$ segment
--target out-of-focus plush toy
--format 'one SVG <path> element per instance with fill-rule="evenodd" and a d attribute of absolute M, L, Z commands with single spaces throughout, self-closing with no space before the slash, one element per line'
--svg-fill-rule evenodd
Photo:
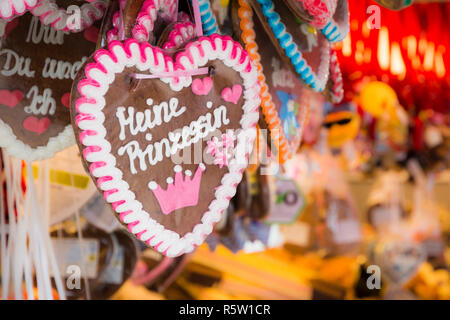
<path fill-rule="evenodd" d="M 324 105 L 326 114 L 325 118 L 324 125 L 328 130 L 328 144 L 333 149 L 339 149 L 347 142 L 356 138 L 360 127 L 360 119 L 358 114 L 356 113 L 354 105 L 350 103 L 346 103 L 339 106 L 333 106 L 329 104 Z"/>
<path fill-rule="evenodd" d="M 362 109 L 377 120 L 376 129 L 377 139 L 379 143 L 395 150 L 405 146 L 408 136 L 408 115 L 401 105 L 399 104 L 396 92 L 387 84 L 382 82 L 375 81 L 367 84 L 362 88 L 359 97 L 359 103 Z"/>

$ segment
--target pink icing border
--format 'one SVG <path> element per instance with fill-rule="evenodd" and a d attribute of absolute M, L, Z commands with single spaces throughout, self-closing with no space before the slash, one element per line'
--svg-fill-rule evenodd
<path fill-rule="evenodd" d="M 336 104 L 341 102 L 344 96 L 343 81 L 342 73 L 340 67 L 340 66 L 335 49 L 331 49 L 330 54 L 330 78 L 332 82 L 332 85 L 330 94 L 332 103 Z"/>
<path fill-rule="evenodd" d="M 7 0 L 10 5 L 11 9 L 11 16 L 4 16 L 2 12 L 0 10 L 0 18 L 4 20 L 9 20 L 17 16 L 23 15 L 25 13 L 30 9 L 34 8 L 37 4 L 39 0 Z M 18 12 L 17 9 L 17 3 L 18 3 L 22 4 L 25 9 L 23 12 Z"/>
<path fill-rule="evenodd" d="M 106 10 L 108 0 L 92 0 L 82 5 L 79 5 L 81 11 L 81 28 L 76 30 L 70 28 L 66 25 L 63 27 L 58 25 L 62 20 L 61 16 L 67 16 L 66 10 L 60 9 L 57 5 L 55 0 L 39 0 L 36 6 L 29 10 L 33 15 L 39 17 L 41 22 L 46 25 L 51 25 L 54 29 L 58 30 L 74 32 L 80 32 L 93 25 L 94 22 L 102 18 Z M 43 12 L 39 11 L 43 10 Z"/>
<path fill-rule="evenodd" d="M 163 49 L 167 49 L 177 47 L 195 38 L 196 34 L 195 33 L 195 26 L 192 22 L 188 21 L 187 22 L 183 22 L 177 23 L 174 27 L 174 28 L 170 33 L 168 37 L 168 41 L 162 46 Z M 181 43 L 177 43 L 178 39 L 181 39 Z M 189 33 L 189 30 L 192 30 L 192 34 Z"/>
<path fill-rule="evenodd" d="M 154 28 L 154 22 L 157 17 L 158 11 L 163 8 L 171 15 L 173 16 L 177 13 L 173 12 L 177 9 L 177 0 L 145 0 L 140 13 L 139 13 L 137 18 L 136 23 L 132 31 L 133 37 L 137 40 L 141 42 L 148 41 L 150 33 Z"/>
<path fill-rule="evenodd" d="M 157 17 L 157 11 L 164 7 L 167 8 L 168 6 L 168 12 L 172 12 L 173 14 L 177 7 L 176 8 L 177 0 L 146 0 L 143 4 L 142 8 L 137 17 L 136 24 L 133 28 L 132 33 L 133 38 L 140 42 L 148 41 L 150 34 L 153 30 L 154 26 L 154 21 Z M 113 18 L 113 28 L 107 34 L 108 43 L 114 40 L 118 40 L 118 29 L 120 21 L 120 12 L 115 12 Z M 185 15 L 181 15 L 178 17 L 178 21 L 184 22 L 189 20 L 189 17 Z M 126 0 L 121 0 L 119 1 L 126 2 Z"/>
<path fill-rule="evenodd" d="M 205 240 L 206 236 L 212 232 L 214 223 L 220 220 L 221 213 L 227 208 L 246 167 L 251 148 L 245 152 L 245 161 L 234 161 L 230 163 L 229 170 L 222 179 L 222 183 L 215 191 L 216 198 L 211 203 L 201 222 L 194 227 L 193 231 L 181 237 L 173 231 L 167 229 L 152 219 L 142 208 L 142 204 L 136 200 L 127 183 L 121 179 L 122 173 L 115 165 L 116 161 L 113 155 L 108 152 L 103 156 L 102 147 L 110 144 L 104 138 L 103 113 L 104 97 L 117 72 L 121 72 L 125 66 L 149 64 L 148 72 L 187 70 L 202 67 L 210 60 L 217 59 L 224 60 L 225 64 L 238 72 L 243 79 L 245 102 L 243 106 L 244 113 L 240 122 L 242 130 L 251 130 L 252 135 L 240 143 L 253 145 L 259 114 L 259 87 L 256 70 L 248 54 L 239 43 L 226 36 L 213 35 L 208 37 L 202 37 L 186 46 L 184 50 L 177 54 L 175 59 L 165 55 L 162 50 L 147 43 L 139 43 L 134 39 L 129 39 L 124 42 L 112 41 L 107 49 L 99 49 L 94 55 L 95 63 L 88 64 L 85 68 L 85 78 L 79 82 L 77 88 L 81 96 L 76 102 L 77 115 L 75 123 L 81 129 L 79 140 L 84 145 L 83 156 L 90 164 L 90 174 L 97 179 L 98 188 L 103 190 L 105 199 L 110 203 L 122 222 L 128 225 L 128 230 L 139 239 L 165 255 L 173 257 L 192 251 Z M 173 90 L 179 90 L 192 84 L 192 77 L 160 79 L 169 84 Z M 111 176 L 118 173 L 119 178 Z"/>
<path fill-rule="evenodd" d="M 313 21 L 310 22 L 310 25 L 316 28 L 322 29 L 332 18 L 337 5 L 337 0 L 298 0 L 296 1 L 301 2 L 306 11 L 313 17 Z"/>

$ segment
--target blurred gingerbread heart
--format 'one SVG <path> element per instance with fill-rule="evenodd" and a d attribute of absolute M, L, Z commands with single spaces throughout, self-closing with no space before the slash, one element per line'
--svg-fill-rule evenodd
<path fill-rule="evenodd" d="M 50 158 L 57 152 L 74 144 L 73 131 L 70 124 L 70 115 L 69 104 L 72 82 L 81 66 L 87 58 L 95 49 L 98 30 L 100 20 L 82 32 L 73 32 L 54 29 L 52 24 L 47 25 L 41 22 L 37 16 L 28 12 L 23 15 L 9 22 L 0 36 L 2 44 L 0 54 L 0 137 L 0 147 L 6 148 L 7 152 L 14 157 L 30 161 Z M 79 2 L 72 0 L 63 2 L 67 5 Z M 50 23 L 46 18 L 44 23 Z M 36 12 L 41 9 L 35 7 Z M 49 14 L 44 17 L 53 16 Z"/>

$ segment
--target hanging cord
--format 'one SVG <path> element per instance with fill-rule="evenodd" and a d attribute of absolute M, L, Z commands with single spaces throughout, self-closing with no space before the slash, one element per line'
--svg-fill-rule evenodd
<path fill-rule="evenodd" d="M 163 273 L 167 268 L 171 266 L 173 262 L 173 258 L 168 258 L 170 257 L 165 256 L 161 262 L 154 268 L 146 274 L 139 278 L 133 280 L 133 284 L 137 286 L 140 285 L 150 285 L 155 281 L 157 277 Z"/>
<path fill-rule="evenodd" d="M 18 211 L 18 234 L 22 234 L 17 241 L 20 247 L 18 251 L 19 254 L 22 253 L 23 258 L 20 266 L 16 266 L 19 268 L 23 267 L 23 271 L 25 280 L 25 285 L 26 295 L 29 301 L 35 299 L 34 295 L 33 278 L 33 268 L 32 264 L 33 262 L 32 257 L 31 246 L 26 244 L 31 242 L 30 229 L 30 225 L 32 225 L 32 220 L 29 214 L 25 211 L 21 210 L 22 211 Z M 23 194 L 21 186 L 19 186 L 17 192 Z M 20 199 L 20 202 L 23 203 L 24 199 Z M 24 219 L 20 223 L 19 219 Z M 27 235 L 29 240 L 27 242 Z M 22 175 L 22 169 L 21 172 Z"/>
<path fill-rule="evenodd" d="M 42 181 L 43 185 L 41 189 L 43 192 L 42 196 L 43 200 L 41 203 L 44 203 L 44 209 L 43 213 L 44 221 L 44 229 L 42 234 L 49 235 L 50 230 L 50 201 L 51 197 L 50 192 L 50 172 L 49 163 L 48 160 L 44 161 L 44 173 L 38 177 L 43 177 Z M 56 287 L 58 294 L 60 300 L 65 300 L 66 298 L 65 290 L 59 268 L 50 236 L 44 238 L 45 244 L 48 249 L 48 257 L 53 271 L 53 275 L 55 282 Z"/>
<path fill-rule="evenodd" d="M 203 31 L 201 19 L 201 15 L 199 5 L 199 0 L 192 0 L 192 4 L 194 13 L 195 29 L 196 31 L 197 37 L 199 37 L 203 36 Z"/>
<path fill-rule="evenodd" d="M 53 299 L 49 270 L 47 249 L 44 238 L 43 238 L 45 230 L 41 216 L 36 187 L 34 181 L 32 164 L 26 161 L 27 179 L 27 186 L 25 198 L 25 215 L 30 215 L 31 219 L 30 229 L 30 237 L 29 242 L 33 247 L 33 253 L 35 261 L 36 276 L 38 280 L 38 299 L 50 300 Z M 48 229 L 47 231 L 47 237 L 48 235 Z"/>
<path fill-rule="evenodd" d="M 177 265 L 173 271 L 160 287 L 159 290 L 160 292 L 164 292 L 176 279 L 179 275 L 184 269 L 188 262 L 190 257 L 193 254 L 185 254 L 181 259 L 181 260 L 178 265 Z"/>
<path fill-rule="evenodd" d="M 85 284 L 85 296 L 86 300 L 91 300 L 91 294 L 89 282 L 87 276 L 87 268 L 86 257 L 87 255 L 86 248 L 84 245 L 85 241 L 84 243 L 82 232 L 80 217 L 80 212 L 78 208 L 75 212 L 75 216 L 77 229 L 77 234 L 80 247 L 80 252 L 82 259 L 81 264 L 82 262 L 82 267 L 84 272 L 82 272 L 83 276 L 83 280 Z M 71 195 L 73 207 L 76 207 L 76 201 L 74 195 L 72 191 Z M 74 174 L 70 173 L 71 181 L 71 185 L 74 189 L 75 188 L 75 184 L 74 180 L 73 175 Z"/>

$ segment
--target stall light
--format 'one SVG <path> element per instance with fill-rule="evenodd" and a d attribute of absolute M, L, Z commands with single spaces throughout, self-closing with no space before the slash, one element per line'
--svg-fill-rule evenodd
<path fill-rule="evenodd" d="M 406 73 L 406 69 L 403 58 L 401 52 L 400 46 L 398 42 L 394 42 L 392 43 L 391 52 L 391 65 L 390 70 L 392 74 L 398 76 L 400 80 L 404 80 Z"/>
<path fill-rule="evenodd" d="M 418 50 L 419 48 L 419 53 L 422 55 L 424 55 L 427 48 L 427 41 L 426 39 L 422 37 L 419 41 Z"/>
<path fill-rule="evenodd" d="M 428 44 L 425 53 L 423 65 L 425 71 L 430 71 L 433 69 L 433 65 L 435 60 L 435 44 L 431 42 L 428 42 Z"/>
<path fill-rule="evenodd" d="M 359 21 L 356 19 L 352 19 L 350 23 L 351 32 L 352 31 L 354 32 L 358 31 L 359 27 Z"/>
<path fill-rule="evenodd" d="M 363 37 L 368 38 L 370 34 L 370 30 L 367 22 L 363 22 L 362 25 L 362 33 Z"/>
<path fill-rule="evenodd" d="M 369 48 L 365 48 L 364 53 L 364 63 L 369 64 L 371 62 L 372 54 L 372 50 Z"/>
<path fill-rule="evenodd" d="M 390 49 L 389 48 L 389 32 L 387 27 L 383 26 L 379 31 L 378 48 L 377 56 L 379 65 L 382 70 L 388 70 L 389 66 Z"/>
<path fill-rule="evenodd" d="M 351 38 L 351 36 L 349 32 L 347 36 L 343 41 L 342 44 L 342 54 L 346 57 L 350 57 L 352 53 Z"/>
<path fill-rule="evenodd" d="M 359 65 L 361 65 L 363 63 L 364 57 L 364 43 L 362 40 L 358 40 L 356 44 L 355 59 L 356 63 Z"/>
<path fill-rule="evenodd" d="M 413 36 L 409 36 L 406 41 L 407 45 L 407 50 L 408 58 L 411 60 L 413 60 L 416 55 L 417 51 L 417 39 Z"/>
<path fill-rule="evenodd" d="M 439 78 L 443 78 L 446 74 L 446 70 L 443 57 L 443 53 L 445 52 L 445 48 L 444 50 L 440 50 L 438 49 L 435 56 L 435 72 L 438 77 Z"/>
<path fill-rule="evenodd" d="M 419 56 L 415 56 L 412 60 L 412 65 L 415 70 L 417 70 L 421 68 L 421 61 Z"/>

